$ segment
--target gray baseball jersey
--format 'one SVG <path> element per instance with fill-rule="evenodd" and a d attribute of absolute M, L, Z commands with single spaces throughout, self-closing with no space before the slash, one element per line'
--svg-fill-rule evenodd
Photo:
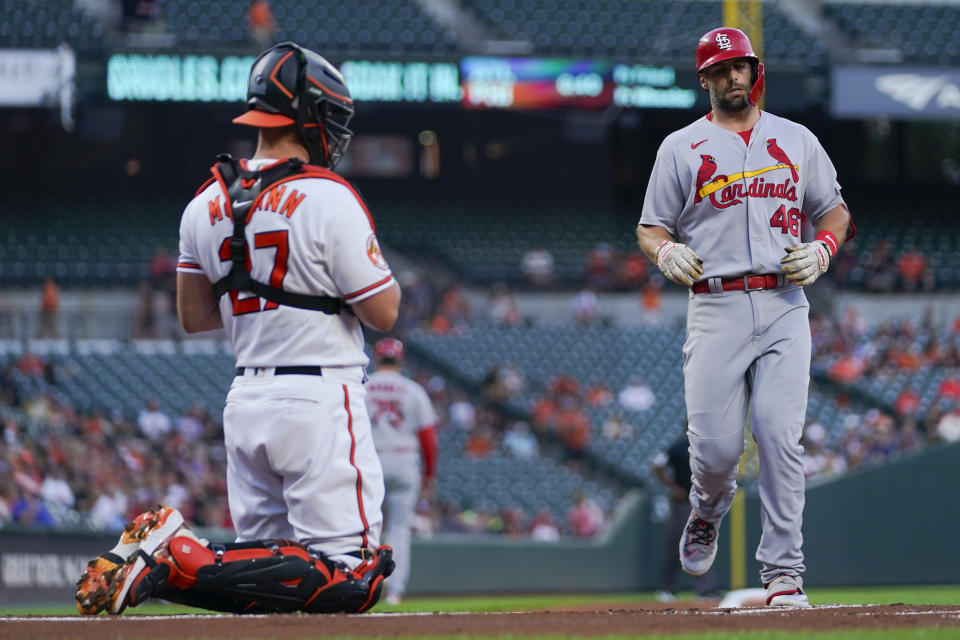
<path fill-rule="evenodd" d="M 816 220 L 841 203 L 840 189 L 832 163 L 815 136 L 804 126 L 763 111 L 746 146 L 740 134 L 716 125 L 705 117 L 669 135 L 661 144 L 646 193 L 640 224 L 663 227 L 703 259 L 705 272 L 701 280 L 717 276 L 727 277 L 751 273 L 780 273 L 780 260 L 785 254 L 784 248 L 801 242 L 802 216 Z"/>
<path fill-rule="evenodd" d="M 421 473 L 419 461 L 420 444 L 417 433 L 436 424 L 437 415 L 427 393 L 419 384 L 397 372 L 391 371 L 378 371 L 371 374 L 366 386 L 366 401 L 372 424 L 374 441 L 383 469 L 386 492 L 385 505 L 384 538 L 394 549 L 395 570 L 385 583 L 386 595 L 403 596 L 409 575 L 411 548 L 411 526 L 421 484 Z"/>
<path fill-rule="evenodd" d="M 802 289 L 782 279 L 778 288 L 749 291 L 723 291 L 718 279 L 749 274 L 779 274 L 786 247 L 810 240 L 811 223 L 842 203 L 834 167 L 813 133 L 800 125 L 764 111 L 747 138 L 703 118 L 668 136 L 660 146 L 646 194 L 640 224 L 661 226 L 703 258 L 704 280 L 713 279 L 709 293 L 690 294 L 683 364 L 692 471 L 691 505 L 699 517 L 718 524 L 733 503 L 748 411 L 759 452 L 762 535 L 756 558 L 762 563 L 761 580 L 764 585 L 783 572 L 804 574 L 801 527 L 805 493 L 800 440 L 806 408 L 811 350 L 807 302 Z"/>

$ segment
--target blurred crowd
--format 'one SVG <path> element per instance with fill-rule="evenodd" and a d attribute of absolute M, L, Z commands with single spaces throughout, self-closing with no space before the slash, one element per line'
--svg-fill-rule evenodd
<path fill-rule="evenodd" d="M 21 393 L 23 386 L 15 383 L 17 376 L 42 376 L 49 385 L 55 385 L 57 367 L 29 352 L 4 368 L 0 386 L 0 414 L 4 423 L 0 446 L 0 523 L 10 522 L 48 526 L 85 524 L 98 529 L 118 530 L 135 515 L 159 503 L 174 505 L 199 526 L 231 527 L 225 496 L 225 460 L 220 427 L 200 405 L 169 413 L 151 398 L 135 416 L 116 411 L 106 415 L 101 411 L 80 412 L 56 392 Z"/>
<path fill-rule="evenodd" d="M 221 427 L 202 406 L 164 407 L 150 398 L 137 414 L 78 410 L 56 391 L 57 365 L 28 352 L 4 368 L 0 380 L 0 523 L 87 524 L 100 529 L 116 529 L 132 516 L 159 502 L 175 505 L 200 527 L 231 527 L 224 487 L 225 467 Z M 841 425 L 810 422 L 803 433 L 808 476 L 835 474 L 917 450 L 932 441 L 960 441 L 960 316 L 949 327 L 934 322 L 932 310 L 917 320 L 890 320 L 870 327 L 852 306 L 836 318 L 813 316 L 813 378 L 844 412 Z M 560 444 L 563 463 L 576 473 L 585 467 L 591 438 L 632 439 L 644 428 L 625 419 L 656 405 L 656 395 L 642 379 L 625 380 L 616 390 L 597 380 L 580 380 L 572 373 L 553 377 L 544 388 L 534 388 L 521 367 L 507 361 L 491 368 L 477 389 L 460 388 L 432 370 L 420 369 L 413 374 L 429 393 L 440 416 L 441 443 L 458 443 L 441 455 L 476 460 L 502 455 L 525 461 L 543 455 L 545 445 Z M 602 530 L 608 516 L 590 495 L 571 495 L 567 513 L 545 510 L 530 515 L 515 507 L 498 512 L 424 498 L 417 513 L 420 531 L 486 532 L 546 539 L 561 535 L 588 536 Z M 509 326 L 524 322 L 509 286 L 500 282 L 491 287 L 482 308 L 473 309 L 463 288 L 455 282 L 440 288 L 421 274 L 411 271 L 400 274 L 405 292 L 395 335 L 403 338 L 413 329 L 462 336 L 478 321 Z M 596 292 L 617 284 L 625 268 L 612 249 L 597 247 L 590 286 L 573 298 L 571 320 L 589 323 Z M 160 299 L 162 309 L 169 309 L 174 271 L 170 254 L 159 248 L 151 263 L 150 278 L 142 287 L 144 299 Z M 629 269 L 657 291 L 656 275 L 639 266 Z M 145 312 L 139 316 L 145 338 L 158 321 Z M 20 378 L 43 380 L 46 386 L 17 385 Z M 525 397 L 526 415 L 516 415 L 516 398 Z M 55 314 L 55 292 L 51 282 L 48 305 Z M 443 439 L 445 430 L 465 435 L 460 439 Z M 902 274 L 894 278 L 894 287 L 905 287 Z M 550 263 L 542 256 L 530 263 Z"/>
<path fill-rule="evenodd" d="M 0 380 L 0 415 L 4 429 L 0 441 L 0 526 L 10 523 L 48 527 L 83 526 L 116 532 L 135 515 L 159 503 L 178 507 L 196 527 L 232 528 L 226 498 L 226 464 L 221 425 L 199 404 L 179 410 L 161 405 L 156 398 L 149 398 L 134 416 L 115 410 L 106 415 L 100 410 L 80 412 L 56 391 L 57 365 L 29 351 L 3 368 Z M 428 392 L 440 415 L 441 444 L 445 431 L 456 430 L 466 434 L 465 444 L 458 450 L 441 447 L 441 457 L 480 459 L 496 454 L 526 459 L 540 455 L 540 444 L 526 421 L 509 419 L 496 403 L 497 393 L 490 389 L 471 398 L 463 388 L 452 389 L 446 379 L 422 368 L 413 374 Z M 519 508 L 509 508 L 498 514 L 445 502 L 440 504 L 425 494 L 418 509 L 418 529 L 424 532 L 486 532 L 550 539 L 561 534 L 588 537 L 601 530 L 607 516 L 586 494 L 571 496 L 569 515 L 559 520 L 548 509 L 529 517 Z M 22 383 L 42 380 L 44 385 Z"/>
<path fill-rule="evenodd" d="M 839 428 L 830 432 L 816 421 L 806 424 L 803 441 L 808 475 L 840 473 L 871 463 L 888 461 L 898 456 L 918 450 L 930 442 L 951 442 L 960 440 L 960 315 L 947 327 L 934 323 L 932 310 L 927 310 L 919 321 L 908 319 L 892 319 L 879 323 L 870 329 L 855 308 L 850 307 L 835 321 L 827 317 L 814 317 L 811 322 L 814 345 L 812 370 L 814 377 L 841 390 L 835 397 L 838 405 L 853 405 L 852 398 L 873 399 L 873 406 L 862 412 L 847 412 Z M 874 397 L 876 388 L 882 391 L 879 398 Z"/>

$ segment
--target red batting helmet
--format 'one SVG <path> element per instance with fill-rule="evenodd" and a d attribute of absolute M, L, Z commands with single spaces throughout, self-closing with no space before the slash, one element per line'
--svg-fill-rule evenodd
<path fill-rule="evenodd" d="M 708 32 L 701 37 L 698 43 L 696 51 L 696 70 L 699 72 L 712 65 L 728 59 L 744 57 L 752 59 L 756 69 L 756 77 L 747 97 L 748 104 L 756 105 L 765 91 L 764 66 L 753 50 L 752 44 L 746 34 L 738 29 L 727 27 L 722 27 Z"/>
<path fill-rule="evenodd" d="M 403 344 L 395 338 L 385 337 L 376 342 L 374 348 L 374 354 L 376 358 L 381 359 L 398 360 L 402 359 L 404 350 Z"/>

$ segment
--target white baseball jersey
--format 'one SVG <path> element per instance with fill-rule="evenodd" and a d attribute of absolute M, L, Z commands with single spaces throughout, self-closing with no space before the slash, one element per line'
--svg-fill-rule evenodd
<path fill-rule="evenodd" d="M 223 322 L 242 374 L 235 376 L 224 408 L 224 437 L 228 463 L 227 480 L 230 510 L 239 541 L 273 538 L 295 539 L 353 567 L 361 561 L 353 555 L 358 549 L 377 546 L 382 526 L 383 474 L 374 446 L 364 398 L 364 366 L 368 364 L 360 321 L 349 312 L 335 315 L 278 305 L 247 293 L 229 292 L 218 301 Z M 332 172 L 280 182 L 264 191 L 245 228 L 252 278 L 295 293 L 339 297 L 352 304 L 389 288 L 394 279 L 379 250 L 371 217 L 350 186 Z M 187 206 L 181 219 L 179 272 L 204 274 L 214 283 L 228 273 L 233 224 L 224 207 L 225 189 L 215 181 L 200 192 Z M 320 366 L 320 374 L 280 373 L 275 367 Z M 248 168 L 259 170 L 274 160 L 249 161 Z"/>
<path fill-rule="evenodd" d="M 780 260 L 786 255 L 785 248 L 800 243 L 805 219 L 816 220 L 842 202 L 833 164 L 815 136 L 804 126 L 762 111 L 747 145 L 741 135 L 717 125 L 705 117 L 667 136 L 659 148 L 645 197 L 640 224 L 663 227 L 703 259 L 705 272 L 701 279 L 749 274 L 780 273 Z"/>
<path fill-rule="evenodd" d="M 420 445 L 417 433 L 436 424 L 437 416 L 428 395 L 420 385 L 395 371 L 382 370 L 373 373 L 366 385 L 366 402 L 371 421 L 374 441 L 383 469 L 386 494 L 385 500 L 386 508 L 384 538 L 394 549 L 395 571 L 386 581 L 385 590 L 388 596 L 401 597 L 405 592 L 411 566 L 411 525 L 421 485 Z"/>
<path fill-rule="evenodd" d="M 393 277 L 379 247 L 370 215 L 351 187 L 331 172 L 331 180 L 313 177 L 287 181 L 268 190 L 245 228 L 253 279 L 296 293 L 339 297 L 352 304 L 383 291 L 392 285 Z M 349 312 L 336 315 L 278 305 L 248 293 L 229 293 L 220 298 L 220 309 L 227 334 L 235 354 L 237 367 L 310 366 L 365 366 L 369 362 L 363 351 L 363 335 L 360 321 Z M 218 183 L 214 181 L 188 204 L 181 219 L 179 271 L 206 274 L 214 283 L 227 274 L 231 266 L 229 242 L 234 227 L 224 208 L 225 193 Z M 247 162 L 249 169 L 259 169 L 276 161 L 263 159 Z"/>
<path fill-rule="evenodd" d="M 377 452 L 381 456 L 393 454 L 418 454 L 420 446 L 417 435 L 418 431 L 436 425 L 437 415 L 427 393 L 419 384 L 395 371 L 377 371 L 370 375 L 366 388 L 368 412 L 370 415 Z"/>

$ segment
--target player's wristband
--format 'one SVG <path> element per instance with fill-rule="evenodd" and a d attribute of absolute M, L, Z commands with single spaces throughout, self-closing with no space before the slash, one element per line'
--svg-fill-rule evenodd
<path fill-rule="evenodd" d="M 825 229 L 816 233 L 815 240 L 823 241 L 826 245 L 831 258 L 835 255 L 839 247 L 839 243 L 835 235 Z"/>

